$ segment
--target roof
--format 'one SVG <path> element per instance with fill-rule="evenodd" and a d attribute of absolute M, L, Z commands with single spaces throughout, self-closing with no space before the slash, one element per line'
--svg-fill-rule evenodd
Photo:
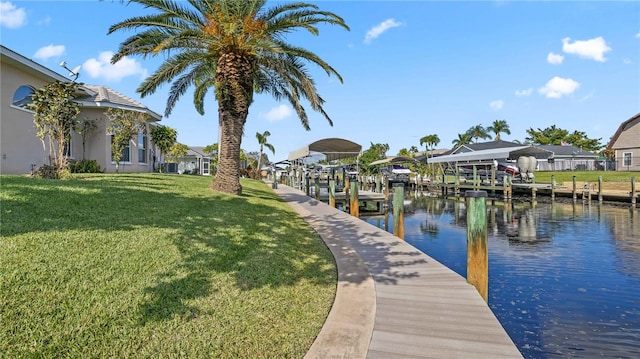
<path fill-rule="evenodd" d="M 388 156 L 384 159 L 378 160 L 371 163 L 369 164 L 371 165 L 390 164 L 394 164 L 412 162 L 417 162 L 417 159 L 413 158 L 414 157 L 398 156 Z"/>
<path fill-rule="evenodd" d="M 640 113 L 638 113 L 622 123 L 618 128 L 614 135 L 611 138 L 607 146 L 607 149 L 612 149 L 614 144 L 615 144 L 619 137 L 628 125 L 632 122 L 636 120 L 640 119 Z"/>
<path fill-rule="evenodd" d="M 81 95 L 74 100 L 86 106 L 93 106 L 91 105 L 104 106 L 101 104 L 106 104 L 106 107 L 119 107 L 125 109 L 143 112 L 146 113 L 156 120 L 160 120 L 163 116 L 151 110 L 146 106 L 112 89 L 105 86 L 91 85 L 84 85 L 80 86 L 90 90 L 85 95 Z"/>
<path fill-rule="evenodd" d="M 86 107 L 117 107 L 146 113 L 156 120 L 160 120 L 162 116 L 140 103 L 114 90 L 104 86 L 87 85 L 81 84 L 78 88 L 76 95 L 75 101 Z M 18 66 L 24 71 L 46 81 L 52 81 L 71 82 L 68 78 L 44 66 L 39 64 L 12 50 L 4 46 L 0 45 L 0 53 L 4 62 Z"/>
<path fill-rule="evenodd" d="M 592 152 L 583 150 L 581 148 L 571 145 L 536 145 L 536 147 L 544 149 L 548 151 L 552 152 L 554 157 L 598 157 L 598 155 Z"/>
<path fill-rule="evenodd" d="M 507 141 L 499 140 L 497 141 L 489 141 L 485 142 L 464 144 L 459 146 L 458 148 L 453 149 L 451 153 L 456 153 L 472 151 L 476 151 L 492 149 L 512 147 L 519 147 L 524 145 L 518 143 Z"/>
<path fill-rule="evenodd" d="M 314 153 L 320 153 L 326 156 L 328 161 L 346 158 L 355 157 L 359 155 L 362 149 L 361 145 L 345 139 L 335 138 L 328 138 L 319 140 L 290 153 L 287 160 L 293 161 L 294 160 L 303 159 L 310 156 Z"/>
<path fill-rule="evenodd" d="M 552 152 L 534 146 L 526 145 L 521 145 L 516 147 L 512 146 L 500 148 L 496 148 L 446 155 L 430 158 L 429 163 L 457 162 L 462 161 L 488 161 L 508 159 L 516 159 L 521 156 L 534 156 L 538 158 L 547 158 L 551 156 Z"/>

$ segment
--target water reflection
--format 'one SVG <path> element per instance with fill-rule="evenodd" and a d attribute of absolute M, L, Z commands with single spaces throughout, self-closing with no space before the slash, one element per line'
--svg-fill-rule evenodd
<path fill-rule="evenodd" d="M 489 242 L 489 305 L 526 358 L 580 357 L 640 358 L 640 210 L 578 202 L 574 204 L 492 204 L 487 202 L 487 222 Z M 405 215 L 405 240 L 461 275 L 466 276 L 466 210 L 464 202 L 424 197 L 414 199 Z M 380 218 L 367 220 L 382 229 Z"/>

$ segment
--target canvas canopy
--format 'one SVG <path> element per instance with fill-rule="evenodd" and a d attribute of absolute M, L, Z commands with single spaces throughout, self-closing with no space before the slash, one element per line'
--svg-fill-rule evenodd
<path fill-rule="evenodd" d="M 362 148 L 361 145 L 345 139 L 335 138 L 327 138 L 314 142 L 295 151 L 290 152 L 288 159 L 290 161 L 300 160 L 311 156 L 318 153 L 325 155 L 328 161 L 336 160 L 345 158 L 356 157 L 360 154 Z"/>
<path fill-rule="evenodd" d="M 370 164 L 370 165 L 393 164 L 405 163 L 418 162 L 415 158 L 403 156 L 388 156 L 384 159 L 378 160 L 371 163 Z"/>
<path fill-rule="evenodd" d="M 548 158 L 552 153 L 552 152 L 532 146 L 518 146 L 516 147 L 512 147 L 498 148 L 466 152 L 449 155 L 438 156 L 428 159 L 429 164 L 430 163 L 461 162 L 462 161 L 488 161 L 509 159 L 514 160 L 521 156 L 533 156 L 537 158 Z"/>

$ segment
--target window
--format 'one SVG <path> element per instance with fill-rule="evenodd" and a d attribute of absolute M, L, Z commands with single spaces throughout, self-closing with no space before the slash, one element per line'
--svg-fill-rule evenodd
<path fill-rule="evenodd" d="M 145 163 L 147 162 L 146 157 L 147 141 L 147 137 L 144 133 L 140 133 L 138 136 L 138 162 L 141 163 Z"/>
<path fill-rule="evenodd" d="M 632 162 L 632 153 L 630 152 L 625 152 L 627 153 L 623 153 L 623 166 L 630 167 Z"/>
<path fill-rule="evenodd" d="M 122 150 L 122 154 L 120 162 L 130 162 L 130 145 L 128 145 Z M 111 137 L 111 143 L 113 143 L 114 139 L 115 136 L 113 134 Z M 112 162 L 116 162 L 114 161 L 113 152 L 111 158 Z"/>
<path fill-rule="evenodd" d="M 14 93 L 12 104 L 14 106 L 26 109 L 26 105 L 32 102 L 32 95 L 36 92 L 30 87 L 25 85 L 21 85 L 23 86 L 18 87 Z"/>

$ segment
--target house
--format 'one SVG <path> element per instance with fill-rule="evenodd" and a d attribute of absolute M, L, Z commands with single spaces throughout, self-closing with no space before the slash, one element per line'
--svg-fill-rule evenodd
<path fill-rule="evenodd" d="M 571 145 L 536 145 L 536 147 L 544 149 L 552 153 L 552 154 L 546 161 L 542 160 L 538 160 L 538 170 L 545 171 L 561 171 L 565 170 L 588 171 L 598 170 L 598 154 L 588 151 L 582 150 L 581 148 Z"/>
<path fill-rule="evenodd" d="M 211 175 L 210 171 L 211 155 L 205 152 L 203 146 L 192 146 L 188 148 L 186 156 L 178 158 L 174 161 L 167 161 L 167 173 L 192 174 Z"/>
<path fill-rule="evenodd" d="M 621 124 L 607 145 L 607 150 L 614 151 L 615 155 L 616 171 L 640 171 L 640 112 Z"/>
<path fill-rule="evenodd" d="M 33 120 L 34 112 L 25 108 L 35 90 L 55 81 L 70 82 L 71 80 L 5 47 L 0 44 L 0 75 L 2 79 L 0 93 L 0 132 L 1 174 L 27 174 L 41 165 L 49 163 L 48 151 L 37 136 Z M 108 87 L 91 85 L 80 85 L 74 101 L 80 105 L 80 112 L 76 119 L 97 119 L 97 127 L 85 136 L 84 147 L 82 135 L 73 132 L 67 147 L 67 154 L 70 160 L 95 160 L 104 172 L 116 172 L 116 164 L 112 161 L 111 146 L 112 135 L 108 131 L 109 121 L 105 115 L 106 108 L 117 108 L 145 113 L 148 119 L 143 130 L 123 152 L 123 156 L 119 166 L 119 172 L 150 172 L 154 170 L 157 150 L 151 143 L 149 134 L 152 126 L 161 119 L 161 115 L 151 110 L 142 104 Z"/>

